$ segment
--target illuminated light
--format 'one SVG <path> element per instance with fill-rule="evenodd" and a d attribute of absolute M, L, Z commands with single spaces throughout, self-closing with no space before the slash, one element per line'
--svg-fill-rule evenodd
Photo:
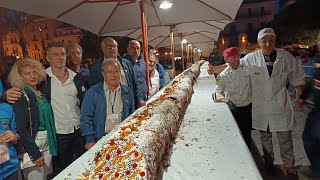
<path fill-rule="evenodd" d="M 172 55 L 172 52 L 170 52 L 170 55 Z"/>
<path fill-rule="evenodd" d="M 160 54 L 158 53 L 154 54 L 157 56 Z"/>
<path fill-rule="evenodd" d="M 187 41 L 188 40 L 184 39 L 180 42 L 183 43 L 187 43 Z"/>
<path fill-rule="evenodd" d="M 221 44 L 223 44 L 224 46 L 225 42 L 224 38 L 223 37 L 221 40 Z"/>
<path fill-rule="evenodd" d="M 18 59 L 21 57 L 17 56 L 15 57 Z"/>
<path fill-rule="evenodd" d="M 241 41 L 244 42 L 246 41 L 244 36 L 243 35 Z"/>
<path fill-rule="evenodd" d="M 192 44 L 188 44 L 187 46 L 192 46 Z"/>
<path fill-rule="evenodd" d="M 169 54 L 167 53 L 166 51 L 165 55 Z"/>
<path fill-rule="evenodd" d="M 172 3 L 167 1 L 165 1 L 161 3 L 159 8 L 162 9 L 168 9 L 172 7 Z"/>

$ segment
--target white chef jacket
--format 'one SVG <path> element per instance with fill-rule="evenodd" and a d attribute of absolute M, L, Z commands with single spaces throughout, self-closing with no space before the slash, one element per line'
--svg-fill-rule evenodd
<path fill-rule="evenodd" d="M 215 91 L 218 95 L 222 96 L 229 100 L 233 103 L 238 107 L 243 107 L 249 105 L 251 102 L 251 88 L 250 75 L 246 68 L 242 65 L 240 64 L 237 69 L 233 69 L 232 67 L 228 65 L 228 67 L 223 70 L 219 75 L 220 77 L 220 81 Z"/>
<path fill-rule="evenodd" d="M 294 113 L 292 103 L 286 86 L 289 81 L 294 86 L 305 85 L 305 75 L 301 67 L 296 62 L 293 56 L 287 51 L 280 49 L 276 49 L 277 53 L 276 59 L 273 65 L 272 76 L 271 74 L 270 78 L 262 51 L 260 50 L 247 54 L 241 61 L 247 68 L 250 74 L 252 86 L 252 124 L 253 128 L 266 131 L 269 124 L 270 132 L 285 131 L 292 130 L 294 125 Z"/>

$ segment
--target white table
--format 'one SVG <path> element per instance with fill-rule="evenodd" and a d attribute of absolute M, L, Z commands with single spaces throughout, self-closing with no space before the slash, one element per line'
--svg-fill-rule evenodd
<path fill-rule="evenodd" d="M 227 105 L 222 103 L 214 103 L 211 96 L 215 88 L 215 80 L 213 76 L 209 76 L 206 71 L 208 63 L 205 63 L 201 68 L 201 73 L 194 87 L 194 93 L 191 102 L 186 111 L 182 124 L 178 133 L 176 142 L 173 147 L 173 153 L 171 159 L 171 164 L 165 171 L 163 175 L 163 180 L 195 180 L 206 179 L 211 180 L 215 179 L 220 180 L 263 180 L 248 149 L 240 133 L 240 131 Z"/>
<path fill-rule="evenodd" d="M 211 95 L 215 87 L 215 81 L 213 77 L 208 75 L 206 71 L 207 67 L 207 62 L 201 68 L 201 73 L 194 87 L 194 92 L 191 102 L 186 111 L 182 125 L 178 134 L 176 142 L 173 147 L 173 152 L 171 158 L 171 164 L 165 171 L 162 178 L 165 180 L 186 180 L 190 179 L 197 180 L 203 179 L 232 180 L 263 180 L 244 141 L 233 117 L 226 104 L 212 102 Z M 93 147 L 82 156 L 74 162 L 62 172 L 54 178 L 55 180 L 70 179 L 74 179 L 83 173 L 87 169 L 88 169 L 94 155 L 99 149 L 104 141 L 110 136 L 106 135 Z M 159 93 L 154 96 L 157 96 L 163 92 L 164 88 Z"/>

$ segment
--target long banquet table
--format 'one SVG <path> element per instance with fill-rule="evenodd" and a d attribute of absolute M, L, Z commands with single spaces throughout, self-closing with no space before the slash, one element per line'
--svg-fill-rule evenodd
<path fill-rule="evenodd" d="M 207 62 L 201 66 L 201 73 L 197 81 L 194 86 L 194 93 L 185 114 L 172 151 L 170 166 L 164 169 L 158 179 L 169 180 L 207 179 L 230 180 L 263 180 L 248 149 L 244 141 L 233 117 L 226 104 L 218 103 L 214 103 L 211 97 L 211 95 L 215 87 L 215 80 L 213 76 L 209 76 L 206 71 L 208 64 Z M 54 178 L 55 180 L 70 179 L 75 179 L 87 169 L 89 169 L 92 159 L 103 143 L 109 137 L 107 134 L 93 147 L 82 156 L 74 162 L 62 172 Z M 159 96 L 162 91 L 154 96 Z"/>

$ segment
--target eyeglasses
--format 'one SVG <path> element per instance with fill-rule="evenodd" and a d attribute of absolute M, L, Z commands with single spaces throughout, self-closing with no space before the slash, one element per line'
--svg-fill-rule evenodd
<path fill-rule="evenodd" d="M 119 47 L 116 45 L 111 45 L 107 44 L 102 46 L 105 47 L 107 49 L 115 49 Z"/>
<path fill-rule="evenodd" d="M 105 71 L 106 74 L 110 76 L 111 75 L 117 75 L 121 72 L 119 71 Z"/>

